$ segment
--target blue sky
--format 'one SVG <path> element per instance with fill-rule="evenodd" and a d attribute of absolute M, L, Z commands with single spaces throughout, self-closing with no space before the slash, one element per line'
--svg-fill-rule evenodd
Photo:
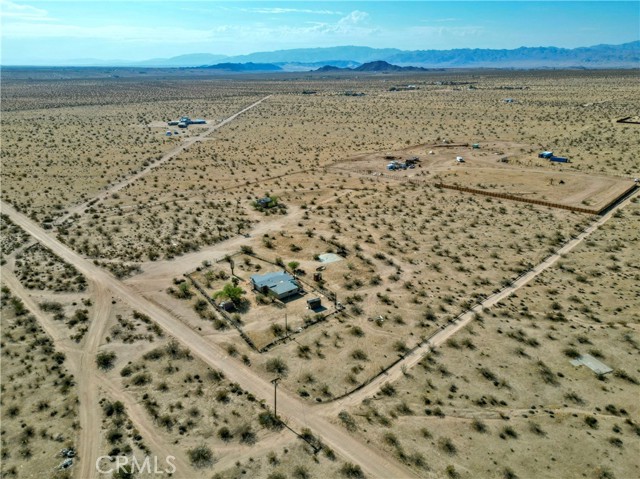
<path fill-rule="evenodd" d="M 606 43 L 617 44 L 640 39 L 640 1 L 624 2 L 607 1 L 531 2 L 522 1 L 376 2 L 271 2 L 227 2 L 166 0 L 162 1 L 133 0 L 125 1 L 40 1 L 0 0 L 1 16 L 2 64 L 57 64 L 83 58 L 137 60 L 193 53 L 215 53 L 233 55 L 281 49 L 353 45 L 410 49 L 490 48 L 516 48 L 522 46 L 544 46 L 575 47 Z"/>

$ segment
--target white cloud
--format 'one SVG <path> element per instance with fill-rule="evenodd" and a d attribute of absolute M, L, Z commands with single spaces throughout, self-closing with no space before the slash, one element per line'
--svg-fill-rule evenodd
<path fill-rule="evenodd" d="M 354 25 L 365 21 L 369 18 L 369 14 L 363 11 L 355 10 L 339 20 L 338 24 L 348 25 L 346 24 Z"/>
<path fill-rule="evenodd" d="M 373 33 L 375 30 L 359 24 L 366 24 L 369 17 L 368 13 L 356 10 L 341 18 L 336 23 L 318 22 L 313 22 L 311 27 L 305 27 L 297 29 L 302 33 L 337 34 L 338 35 L 367 35 Z"/>
<path fill-rule="evenodd" d="M 28 22 L 44 22 L 55 21 L 56 19 L 50 17 L 46 10 L 28 5 L 19 4 L 6 0 L 0 0 L 0 18 Z"/>

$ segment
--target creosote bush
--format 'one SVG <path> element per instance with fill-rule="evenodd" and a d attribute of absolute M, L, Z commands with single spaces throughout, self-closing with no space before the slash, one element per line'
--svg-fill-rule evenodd
<path fill-rule="evenodd" d="M 210 467 L 214 462 L 214 457 L 213 453 L 210 448 L 205 445 L 201 445 L 188 451 L 188 456 L 192 465 L 196 468 L 203 468 Z"/>
<path fill-rule="evenodd" d="M 99 368 L 103 370 L 110 370 L 113 366 L 116 359 L 116 354 L 112 351 L 104 351 L 97 354 L 96 359 L 96 363 Z"/>
<path fill-rule="evenodd" d="M 275 373 L 284 376 L 288 375 L 288 367 L 285 361 L 281 358 L 277 357 L 278 358 L 273 358 L 268 360 L 266 364 L 266 368 L 268 372 Z"/>

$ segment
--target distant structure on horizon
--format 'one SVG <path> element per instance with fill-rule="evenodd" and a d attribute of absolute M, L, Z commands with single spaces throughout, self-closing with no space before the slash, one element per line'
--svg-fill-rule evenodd
<path fill-rule="evenodd" d="M 176 125 L 181 128 L 187 128 L 189 125 L 194 124 L 206 124 L 206 120 L 202 119 L 197 119 L 193 120 L 186 116 L 184 116 L 177 120 L 169 121 L 168 124 L 170 126 L 176 126 Z"/>

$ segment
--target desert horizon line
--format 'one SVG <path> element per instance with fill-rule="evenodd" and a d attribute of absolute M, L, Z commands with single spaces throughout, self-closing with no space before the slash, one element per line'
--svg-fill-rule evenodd
<path fill-rule="evenodd" d="M 247 64 L 251 63 L 298 64 L 318 64 L 336 62 L 349 62 L 360 64 L 376 61 L 385 61 L 396 64 L 388 59 L 389 55 L 416 54 L 435 54 L 473 52 L 477 53 L 533 51 L 546 50 L 560 52 L 578 52 L 590 49 L 631 47 L 631 51 L 636 53 L 636 57 L 632 57 L 629 62 L 636 63 L 636 67 L 640 67 L 640 39 L 621 43 L 600 43 L 569 48 L 552 45 L 524 45 L 514 48 L 482 48 L 468 47 L 444 49 L 439 48 L 405 49 L 394 47 L 373 47 L 366 45 L 355 45 L 347 44 L 331 46 L 309 47 L 255 51 L 244 54 L 232 55 L 223 53 L 203 52 L 191 52 L 165 57 L 144 58 L 136 60 L 89 58 L 81 58 L 54 60 L 48 63 L 43 60 L 4 63 L 0 58 L 0 67 L 141 67 L 145 66 L 167 68 L 194 67 L 212 65 L 219 63 L 230 63 Z M 254 59 L 252 57 L 286 54 L 291 56 L 327 52 L 336 51 L 336 58 L 326 59 L 311 59 L 297 58 L 264 60 Z M 210 63 L 183 65 L 167 65 L 161 63 L 210 56 Z M 380 57 L 358 60 L 358 55 L 366 52 L 381 52 Z M 420 66 L 423 62 L 419 60 L 407 61 L 398 60 L 397 63 L 403 66 L 413 65 Z M 502 59 L 495 59 L 486 62 L 500 63 Z M 340 52 L 340 50 L 355 50 L 352 52 Z M 454 65 L 448 68 L 459 68 Z M 527 57 L 521 60 L 527 61 Z"/>

